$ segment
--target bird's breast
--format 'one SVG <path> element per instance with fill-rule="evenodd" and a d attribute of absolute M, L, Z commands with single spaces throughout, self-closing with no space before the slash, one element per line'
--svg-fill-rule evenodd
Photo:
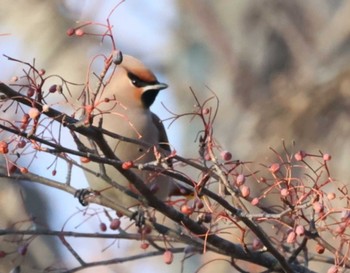
<path fill-rule="evenodd" d="M 158 145 L 159 133 L 157 127 L 153 124 L 151 112 L 147 110 L 141 109 L 130 111 L 122 111 L 119 116 L 114 117 L 110 116 L 104 116 L 104 122 L 112 123 L 114 125 L 107 128 L 113 128 L 113 132 L 121 136 L 145 142 L 151 146 Z M 136 161 L 142 163 L 154 160 L 153 149 L 145 147 L 141 145 L 109 137 L 108 136 L 107 141 L 111 148 L 114 150 L 117 157 L 124 161 L 129 161 L 127 160 Z"/>

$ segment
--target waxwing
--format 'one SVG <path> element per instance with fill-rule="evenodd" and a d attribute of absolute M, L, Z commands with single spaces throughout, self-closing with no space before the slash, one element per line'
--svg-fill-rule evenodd
<path fill-rule="evenodd" d="M 144 64 L 134 57 L 127 55 L 123 55 L 121 63 L 118 64 L 106 85 L 100 93 L 96 96 L 95 103 L 100 101 L 94 112 L 95 116 L 93 120 L 93 125 L 97 125 L 99 119 L 102 118 L 102 128 L 125 137 L 142 140 L 154 147 L 148 148 L 132 143 L 125 142 L 108 136 L 104 136 L 110 147 L 115 153 L 118 158 L 123 161 L 133 161 L 135 164 L 152 162 L 156 161 L 154 146 L 157 150 L 160 146 L 164 150 L 170 150 L 165 129 L 158 116 L 151 112 L 150 108 L 160 90 L 167 88 L 167 85 L 158 81 L 156 77 Z M 90 188 L 96 191 L 121 205 L 126 208 L 137 205 L 138 201 L 112 186 L 99 177 L 89 172 L 85 172 Z M 159 198 L 163 200 L 168 196 L 170 190 L 171 178 L 164 175 L 142 170 L 132 169 L 135 173 L 139 175 L 150 188 L 155 189 L 155 195 Z M 113 167 L 109 165 L 102 165 L 91 161 L 84 166 L 96 173 L 101 174 L 102 170 L 113 180 L 119 184 L 137 193 L 135 189 L 124 176 Z M 93 143 L 83 136 L 82 141 L 89 149 L 97 150 Z"/>

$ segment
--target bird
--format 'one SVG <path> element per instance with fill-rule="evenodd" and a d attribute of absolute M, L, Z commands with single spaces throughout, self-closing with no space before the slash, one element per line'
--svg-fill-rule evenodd
<path fill-rule="evenodd" d="M 170 153 L 170 148 L 168 139 L 165 128 L 158 116 L 150 110 L 150 106 L 152 105 L 160 91 L 167 88 L 167 84 L 159 82 L 154 73 L 139 60 L 130 55 L 122 54 L 112 74 L 102 90 L 98 92 L 94 100 L 96 105 L 95 110 L 96 115 L 93 119 L 93 125 L 97 125 L 99 119 L 102 118 L 102 128 L 106 130 L 124 137 L 140 140 L 148 144 L 149 148 L 108 136 L 104 135 L 106 141 L 117 157 L 124 162 L 132 162 L 136 164 L 143 164 L 157 160 L 155 151 L 160 147 Z M 85 174 L 90 188 L 95 191 L 124 207 L 129 208 L 138 205 L 140 201 L 128 195 L 124 192 L 112 186 L 96 174 L 101 174 L 101 169 L 110 178 L 117 183 L 133 192 L 137 193 L 137 189 L 116 169 L 112 166 L 107 164 L 101 165 L 95 162 L 90 162 L 84 166 L 94 172 L 85 172 Z M 171 189 L 171 178 L 161 174 L 149 171 L 135 169 L 131 169 L 152 189 L 156 189 L 154 194 L 162 200 L 166 199 Z M 88 148 L 98 152 L 94 144 L 88 139 L 83 137 L 81 141 Z"/>

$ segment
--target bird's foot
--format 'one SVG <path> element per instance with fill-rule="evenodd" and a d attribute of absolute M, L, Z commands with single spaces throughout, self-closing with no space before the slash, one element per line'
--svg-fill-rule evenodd
<path fill-rule="evenodd" d="M 90 203 L 89 202 L 88 200 L 92 197 L 93 197 L 97 195 L 97 192 L 90 189 L 84 188 L 86 189 L 80 189 L 75 192 L 74 196 L 76 199 L 77 197 L 79 202 L 82 206 L 86 206 Z"/>
<path fill-rule="evenodd" d="M 135 221 L 135 225 L 139 228 L 142 228 L 145 224 L 145 219 L 146 219 L 145 215 L 145 211 L 139 206 L 137 210 L 135 212 L 134 211 L 130 219 Z"/>

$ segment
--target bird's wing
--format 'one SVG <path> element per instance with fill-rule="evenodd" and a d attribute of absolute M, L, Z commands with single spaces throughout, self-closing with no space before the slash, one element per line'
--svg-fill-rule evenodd
<path fill-rule="evenodd" d="M 169 153 L 170 155 L 171 150 L 166 132 L 163 124 L 159 117 L 156 114 L 152 113 L 152 120 L 159 132 L 159 146 L 166 151 L 170 152 Z"/>

